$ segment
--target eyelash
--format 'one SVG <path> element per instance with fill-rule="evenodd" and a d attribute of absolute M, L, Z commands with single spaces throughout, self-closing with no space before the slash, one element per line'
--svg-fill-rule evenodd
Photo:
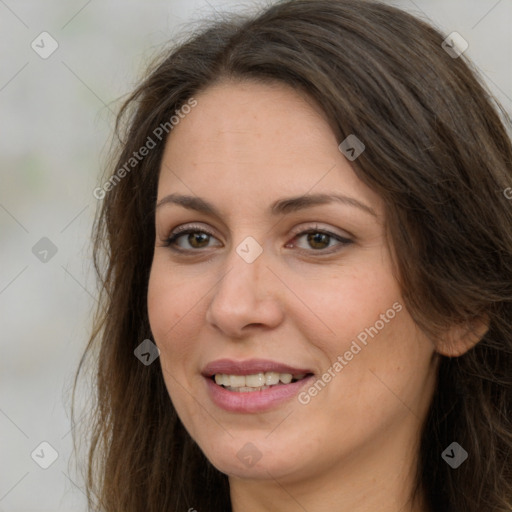
<path fill-rule="evenodd" d="M 340 242 L 334 246 L 323 249 L 309 249 L 298 249 L 307 252 L 320 253 L 324 255 L 336 252 L 345 246 L 352 244 L 353 240 L 341 236 L 326 230 L 315 227 L 299 231 L 293 235 L 292 241 L 309 234 L 323 234 Z M 211 237 L 215 238 L 215 235 L 203 227 L 191 225 L 181 228 L 179 228 L 175 231 L 165 240 L 163 242 L 162 246 L 167 247 L 173 251 L 180 253 L 202 252 L 202 249 L 183 249 L 173 245 L 181 237 L 185 235 L 197 233 L 205 234 Z"/>

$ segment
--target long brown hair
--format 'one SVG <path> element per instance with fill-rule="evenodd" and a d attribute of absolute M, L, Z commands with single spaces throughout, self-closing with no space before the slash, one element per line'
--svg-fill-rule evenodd
<path fill-rule="evenodd" d="M 77 372 L 75 386 L 88 361 L 94 370 L 95 398 L 89 418 L 75 434 L 89 441 L 87 491 L 89 508 L 106 512 L 156 512 L 194 509 L 221 512 L 231 511 L 228 478 L 209 463 L 182 425 L 169 398 L 159 364 L 143 365 L 134 355 L 135 348 L 151 334 L 147 311 L 146 294 L 154 244 L 154 212 L 159 170 L 166 136 L 173 137 L 169 119 L 198 92 L 221 80 L 279 81 L 307 93 L 320 104 L 340 142 L 353 133 L 367 146 L 353 166 L 358 177 L 385 200 L 389 239 L 396 256 L 397 273 L 405 304 L 418 325 L 434 339 L 448 326 L 471 324 L 484 317 L 490 326 L 479 343 L 460 357 L 441 357 L 437 386 L 424 428 L 418 460 L 415 494 L 423 493 L 429 511 L 512 512 L 512 203 L 504 192 L 512 186 L 512 147 L 491 97 L 464 56 L 453 58 L 441 47 L 444 36 L 427 24 L 402 11 L 368 0 L 287 0 L 249 17 L 233 16 L 214 22 L 162 56 L 122 107 L 118 118 L 119 150 L 101 189 L 101 204 L 94 230 L 94 260 L 102 292 L 93 331 Z M 440 455 L 455 440 L 469 453 L 468 461 L 453 470 Z M 150 136 L 156 146 L 127 167 L 134 153 L 147 144 Z M 154 130 L 166 123 L 167 129 L 160 141 Z"/>

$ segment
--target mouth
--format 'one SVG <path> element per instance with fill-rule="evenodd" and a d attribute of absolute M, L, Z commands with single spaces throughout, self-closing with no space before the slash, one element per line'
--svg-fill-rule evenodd
<path fill-rule="evenodd" d="M 222 359 L 208 364 L 201 373 L 205 379 L 209 396 L 217 406 L 231 412 L 260 412 L 274 408 L 291 399 L 315 374 L 307 368 L 296 368 L 286 364 L 268 360 L 255 359 L 243 361 L 237 361 Z"/>
<path fill-rule="evenodd" d="M 267 372 L 261 372 L 248 375 L 241 375 L 218 373 L 210 377 L 218 385 L 230 391 L 237 392 L 249 392 L 262 391 L 273 387 L 285 385 L 300 381 L 314 374 L 311 373 L 301 373 L 297 374 L 287 373 L 281 373 L 271 371 Z"/>

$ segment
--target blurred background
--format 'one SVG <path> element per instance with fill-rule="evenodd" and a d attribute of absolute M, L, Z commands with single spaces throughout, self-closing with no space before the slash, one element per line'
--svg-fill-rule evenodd
<path fill-rule="evenodd" d="M 209 0 L 106 0 L 45 0 L 0 0 L 0 235 L 1 239 L 0 280 L 0 435 L 0 512 L 85 511 L 84 483 L 73 468 L 70 411 L 70 394 L 75 372 L 90 332 L 91 314 L 96 302 L 95 283 L 91 265 L 89 236 L 98 201 L 92 194 L 103 168 L 119 98 L 133 88 L 149 60 L 169 41 L 196 21 L 214 17 L 227 10 L 251 10 L 269 3 Z M 486 83 L 511 116 L 512 108 L 512 30 L 512 2 L 508 0 L 398 0 L 386 2 L 403 8 L 438 26 L 445 36 L 456 30 L 470 44 L 465 54 L 473 59 Z M 87 401 L 86 392 L 79 399 Z"/>

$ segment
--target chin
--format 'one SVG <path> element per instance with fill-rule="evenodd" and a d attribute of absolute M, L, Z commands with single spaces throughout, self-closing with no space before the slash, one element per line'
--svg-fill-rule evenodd
<path fill-rule="evenodd" d="M 257 437 L 249 434 L 230 437 L 227 433 L 223 441 L 212 443 L 211 436 L 205 445 L 200 444 L 201 449 L 212 465 L 221 472 L 229 476 L 244 479 L 252 479 L 259 480 L 275 478 L 284 479 L 293 475 L 297 476 L 307 470 L 303 453 L 290 443 L 286 445 L 286 440 L 275 439 L 271 441 L 264 438 L 267 434 Z"/>

